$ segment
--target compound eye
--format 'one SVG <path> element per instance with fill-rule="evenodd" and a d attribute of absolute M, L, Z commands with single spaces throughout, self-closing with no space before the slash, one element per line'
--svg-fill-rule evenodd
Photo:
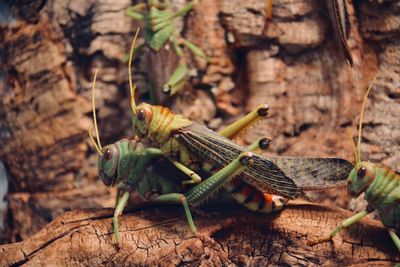
<path fill-rule="evenodd" d="M 361 167 L 357 170 L 357 177 L 360 179 L 364 178 L 366 174 L 366 167 L 363 166 Z"/>
<path fill-rule="evenodd" d="M 107 161 L 109 161 L 111 159 L 112 155 L 112 151 L 110 149 L 106 149 L 103 155 L 103 158 Z"/>
<path fill-rule="evenodd" d="M 142 121 L 145 120 L 146 114 L 144 109 L 140 109 L 138 112 L 137 116 L 138 120 Z"/>

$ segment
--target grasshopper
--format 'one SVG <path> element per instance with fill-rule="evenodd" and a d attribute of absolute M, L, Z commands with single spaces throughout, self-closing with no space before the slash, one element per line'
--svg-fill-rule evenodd
<path fill-rule="evenodd" d="M 182 174 L 171 164 L 163 165 L 159 168 L 150 168 L 158 164 L 158 160 L 164 158 L 164 154 L 160 149 L 146 147 L 135 139 L 131 140 L 123 139 L 113 144 L 103 147 L 101 145 L 97 124 L 95 106 L 94 89 L 97 72 L 96 70 L 93 85 L 92 103 L 93 107 L 93 117 L 97 140 L 93 136 L 91 127 L 89 131 L 89 135 L 99 155 L 98 164 L 99 176 L 106 186 L 115 186 L 125 192 L 120 198 L 120 190 L 117 191 L 116 207 L 114 213 L 113 222 L 115 241 L 119 245 L 119 234 L 118 219 L 127 203 L 131 191 L 136 190 L 143 199 L 153 203 L 163 203 L 182 204 L 191 231 L 195 234 L 196 230 L 189 207 L 200 205 L 223 186 L 228 189 L 241 184 L 234 178 L 254 163 L 254 155 L 252 151 L 259 149 L 266 149 L 269 144 L 269 139 L 261 138 L 246 148 L 238 157 L 218 171 L 214 171 L 207 179 L 185 191 L 182 186 Z M 259 201 L 264 197 L 264 206 L 257 205 L 257 210 L 269 210 L 278 209 L 282 206 L 283 198 L 265 195 L 246 185 L 241 185 L 241 190 L 248 194 L 252 194 L 254 200 Z M 251 208 L 255 205 L 250 199 L 246 204 Z M 234 195 L 239 196 L 241 192 L 237 191 Z"/>
<path fill-rule="evenodd" d="M 255 123 L 268 114 L 268 105 L 262 105 L 239 120 L 217 133 L 180 115 L 174 114 L 167 108 L 160 106 L 155 106 L 144 103 L 136 105 L 134 97 L 135 88 L 132 84 L 132 76 L 131 69 L 136 33 L 130 52 L 130 57 L 128 65 L 131 96 L 131 107 L 133 115 L 133 124 L 136 135 L 144 141 L 160 149 L 167 158 L 179 169 L 188 175 L 190 179 L 183 182 L 185 184 L 196 184 L 202 181 L 200 177 L 194 170 L 201 168 L 211 170 L 225 166 L 237 158 L 245 149 L 229 139 L 244 129 Z M 352 167 L 350 163 L 344 160 L 336 158 L 316 158 L 312 159 L 294 158 L 267 158 L 254 153 L 254 163 L 244 171 L 242 181 L 255 187 L 263 192 L 279 195 L 289 199 L 299 196 L 303 190 L 314 189 L 319 187 L 334 186 L 338 183 L 337 181 L 347 176 Z M 299 184 L 295 183 L 292 178 L 298 178 Z M 291 178 L 286 175 L 290 174 Z"/>
<path fill-rule="evenodd" d="M 309 244 L 312 245 L 330 240 L 343 229 L 346 228 L 359 221 L 374 210 L 378 211 L 381 221 L 388 230 L 389 234 L 399 251 L 400 251 L 400 239 L 396 233 L 400 228 L 400 176 L 386 166 L 382 166 L 366 161 L 361 161 L 361 154 L 360 150 L 362 134 L 362 123 L 367 99 L 369 93 L 372 88 L 376 78 L 375 78 L 369 87 L 364 97 L 362 105 L 360 119 L 358 129 L 358 135 L 357 146 L 353 143 L 354 154 L 356 163 L 354 167 L 351 171 L 348 177 L 348 191 L 351 196 L 358 197 L 361 193 L 365 192 L 365 199 L 368 203 L 367 208 L 344 220 L 333 230 L 327 238 L 323 238 L 317 241 L 310 241 Z"/>
<path fill-rule="evenodd" d="M 186 39 L 181 37 L 174 23 L 174 19 L 187 13 L 197 4 L 198 0 L 192 0 L 181 9 L 175 13 L 168 9 L 168 3 L 155 0 L 148 0 L 147 3 L 140 3 L 127 9 L 127 15 L 136 20 L 144 21 L 144 29 L 143 33 L 146 44 L 153 50 L 157 52 L 169 42 L 171 43 L 180 60 L 179 64 L 167 82 L 163 86 L 163 92 L 168 93 L 172 95 L 179 91 L 184 84 L 189 71 L 183 55 L 182 46 L 187 47 L 194 55 L 207 60 L 207 57 L 201 49 Z M 141 47 L 136 48 L 141 50 Z"/>

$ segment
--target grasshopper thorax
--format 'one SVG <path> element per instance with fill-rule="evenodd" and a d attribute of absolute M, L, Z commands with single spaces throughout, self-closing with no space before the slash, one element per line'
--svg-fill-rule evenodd
<path fill-rule="evenodd" d="M 356 197 L 360 195 L 361 193 L 365 191 L 374 180 L 376 175 L 375 172 L 375 168 L 373 163 L 365 161 L 364 161 L 357 163 L 350 173 L 348 179 L 348 191 L 351 196 Z"/>

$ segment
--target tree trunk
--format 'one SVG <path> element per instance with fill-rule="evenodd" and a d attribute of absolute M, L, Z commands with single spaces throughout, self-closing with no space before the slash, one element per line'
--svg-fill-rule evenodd
<path fill-rule="evenodd" d="M 3 246 L 5 264 L 29 262 L 51 259 L 59 263 L 99 263 L 117 259 L 120 264 L 127 255 L 126 262 L 149 264 L 161 258 L 167 263 L 230 263 L 255 265 L 259 263 L 294 264 L 362 264 L 375 258 L 387 263 L 395 260 L 393 247 L 382 227 L 371 221 L 341 233 L 334 242 L 311 247 L 305 245 L 307 238 L 328 232 L 347 213 L 313 205 L 293 205 L 281 214 L 270 217 L 243 211 L 222 213 L 218 219 L 195 218 L 206 238 L 190 238 L 185 221 L 168 209 L 158 213 L 147 210 L 122 217 L 123 240 L 133 240 L 122 244 L 128 249 L 113 250 L 111 243 L 110 212 L 72 212 L 64 214 L 33 236 L 36 232 L 65 211 L 112 207 L 114 202 L 114 192 L 102 184 L 97 175 L 97 157 L 86 133 L 91 124 L 91 83 L 95 68 L 99 69 L 96 98 L 102 145 L 109 144 L 123 137 L 132 137 L 125 56 L 138 24 L 124 14 L 132 2 L 127 0 L 111 1 L 46 0 L 38 1 L 19 0 L 0 3 L 4 16 L 0 13 L 0 147 L 0 159 L 6 166 L 10 184 L 7 226 L 0 234 L 0 242 L 26 241 Z M 197 72 L 177 96 L 170 98 L 159 95 L 159 99 L 175 111 L 217 130 L 262 103 L 267 103 L 271 106 L 269 118 L 235 140 L 240 143 L 248 143 L 265 134 L 272 139 L 270 154 L 313 157 L 338 156 L 352 161 L 353 153 L 347 131 L 357 125 L 362 99 L 373 76 L 378 77 L 367 104 L 363 134 L 362 159 L 384 164 L 399 172 L 400 150 L 400 47 L 399 43 L 400 19 L 398 1 L 346 1 L 350 24 L 349 44 L 354 63 L 352 69 L 345 64 L 334 36 L 325 2 L 316 0 L 273 0 L 271 20 L 266 18 L 266 1 L 201 0 L 189 14 L 177 22 L 183 36 L 200 47 L 210 59 L 208 63 L 184 51 L 189 67 Z M 149 88 L 159 90 L 176 65 L 177 59 L 171 49 L 164 49 L 162 53 L 146 51 L 136 57 L 134 77 L 139 89 L 139 96 L 145 99 Z M 349 199 L 342 189 L 320 195 L 320 203 L 348 208 Z M 154 226 L 146 219 L 157 217 L 168 223 Z M 219 222 L 230 222 L 214 232 L 209 227 Z M 51 252 L 57 248 L 66 250 L 66 258 Z M 172 8 L 179 9 L 185 1 L 172 0 Z M 375 248 L 374 236 L 386 236 Z M 366 206 L 357 200 L 352 205 L 359 209 Z M 262 228 L 265 222 L 272 235 Z M 135 249 L 140 257 L 130 256 Z M 326 229 L 318 229 L 321 221 Z"/>

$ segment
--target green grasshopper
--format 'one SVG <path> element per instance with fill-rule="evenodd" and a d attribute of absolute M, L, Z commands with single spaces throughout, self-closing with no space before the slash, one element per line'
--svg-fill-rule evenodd
<path fill-rule="evenodd" d="M 193 169 L 208 169 L 224 167 L 235 159 L 246 150 L 229 139 L 242 130 L 248 127 L 267 115 L 268 105 L 262 105 L 244 117 L 217 133 L 180 115 L 173 114 L 169 109 L 161 106 L 154 106 L 144 103 L 137 106 L 134 99 L 135 89 L 132 84 L 131 67 L 134 49 L 135 38 L 131 47 L 129 63 L 129 80 L 131 92 L 131 107 L 133 115 L 133 124 L 136 135 L 144 141 L 160 149 L 167 158 L 179 169 L 188 175 L 190 179 L 183 182 L 185 184 L 196 184 L 202 181 L 200 177 Z M 336 158 L 324 159 L 320 158 L 314 159 L 292 158 L 267 158 L 254 153 L 254 163 L 245 170 L 242 180 L 263 192 L 275 194 L 288 198 L 293 198 L 302 194 L 302 190 L 330 185 L 336 185 L 337 181 L 348 175 L 352 165 L 344 160 Z M 295 183 L 291 178 L 298 178 L 299 184 Z"/>
<path fill-rule="evenodd" d="M 207 59 L 207 57 L 201 49 L 186 39 L 181 37 L 175 26 L 174 21 L 178 16 L 183 16 L 191 10 L 197 4 L 198 0 L 193 0 L 186 4 L 182 9 L 175 13 L 168 9 L 168 4 L 164 2 L 161 3 L 157 0 L 148 0 L 147 3 L 141 3 L 128 8 L 127 13 L 128 16 L 135 20 L 139 20 L 144 22 L 144 29 L 143 33 L 146 44 L 152 49 L 157 52 L 168 42 L 172 43 L 173 48 L 180 59 L 179 64 L 167 82 L 163 85 L 163 91 L 172 95 L 179 91 L 184 84 L 188 73 L 188 68 L 183 55 L 182 46 L 186 47 L 195 55 L 202 58 Z"/>
<path fill-rule="evenodd" d="M 384 226 L 387 227 L 389 234 L 400 252 L 400 239 L 396 233 L 400 228 L 400 176 L 393 171 L 386 167 L 377 165 L 368 161 L 361 161 L 360 147 L 361 143 L 362 124 L 366 102 L 370 91 L 376 79 L 374 79 L 367 91 L 362 104 L 360 119 L 358 130 L 358 135 L 357 146 L 353 143 L 355 159 L 356 163 L 354 167 L 351 171 L 348 177 L 348 191 L 351 196 L 357 197 L 364 192 L 368 205 L 366 209 L 344 220 L 332 231 L 328 237 L 319 240 L 315 242 L 313 241 L 309 242 L 310 245 L 330 240 L 343 229 L 348 227 L 357 222 L 376 209 Z"/>

